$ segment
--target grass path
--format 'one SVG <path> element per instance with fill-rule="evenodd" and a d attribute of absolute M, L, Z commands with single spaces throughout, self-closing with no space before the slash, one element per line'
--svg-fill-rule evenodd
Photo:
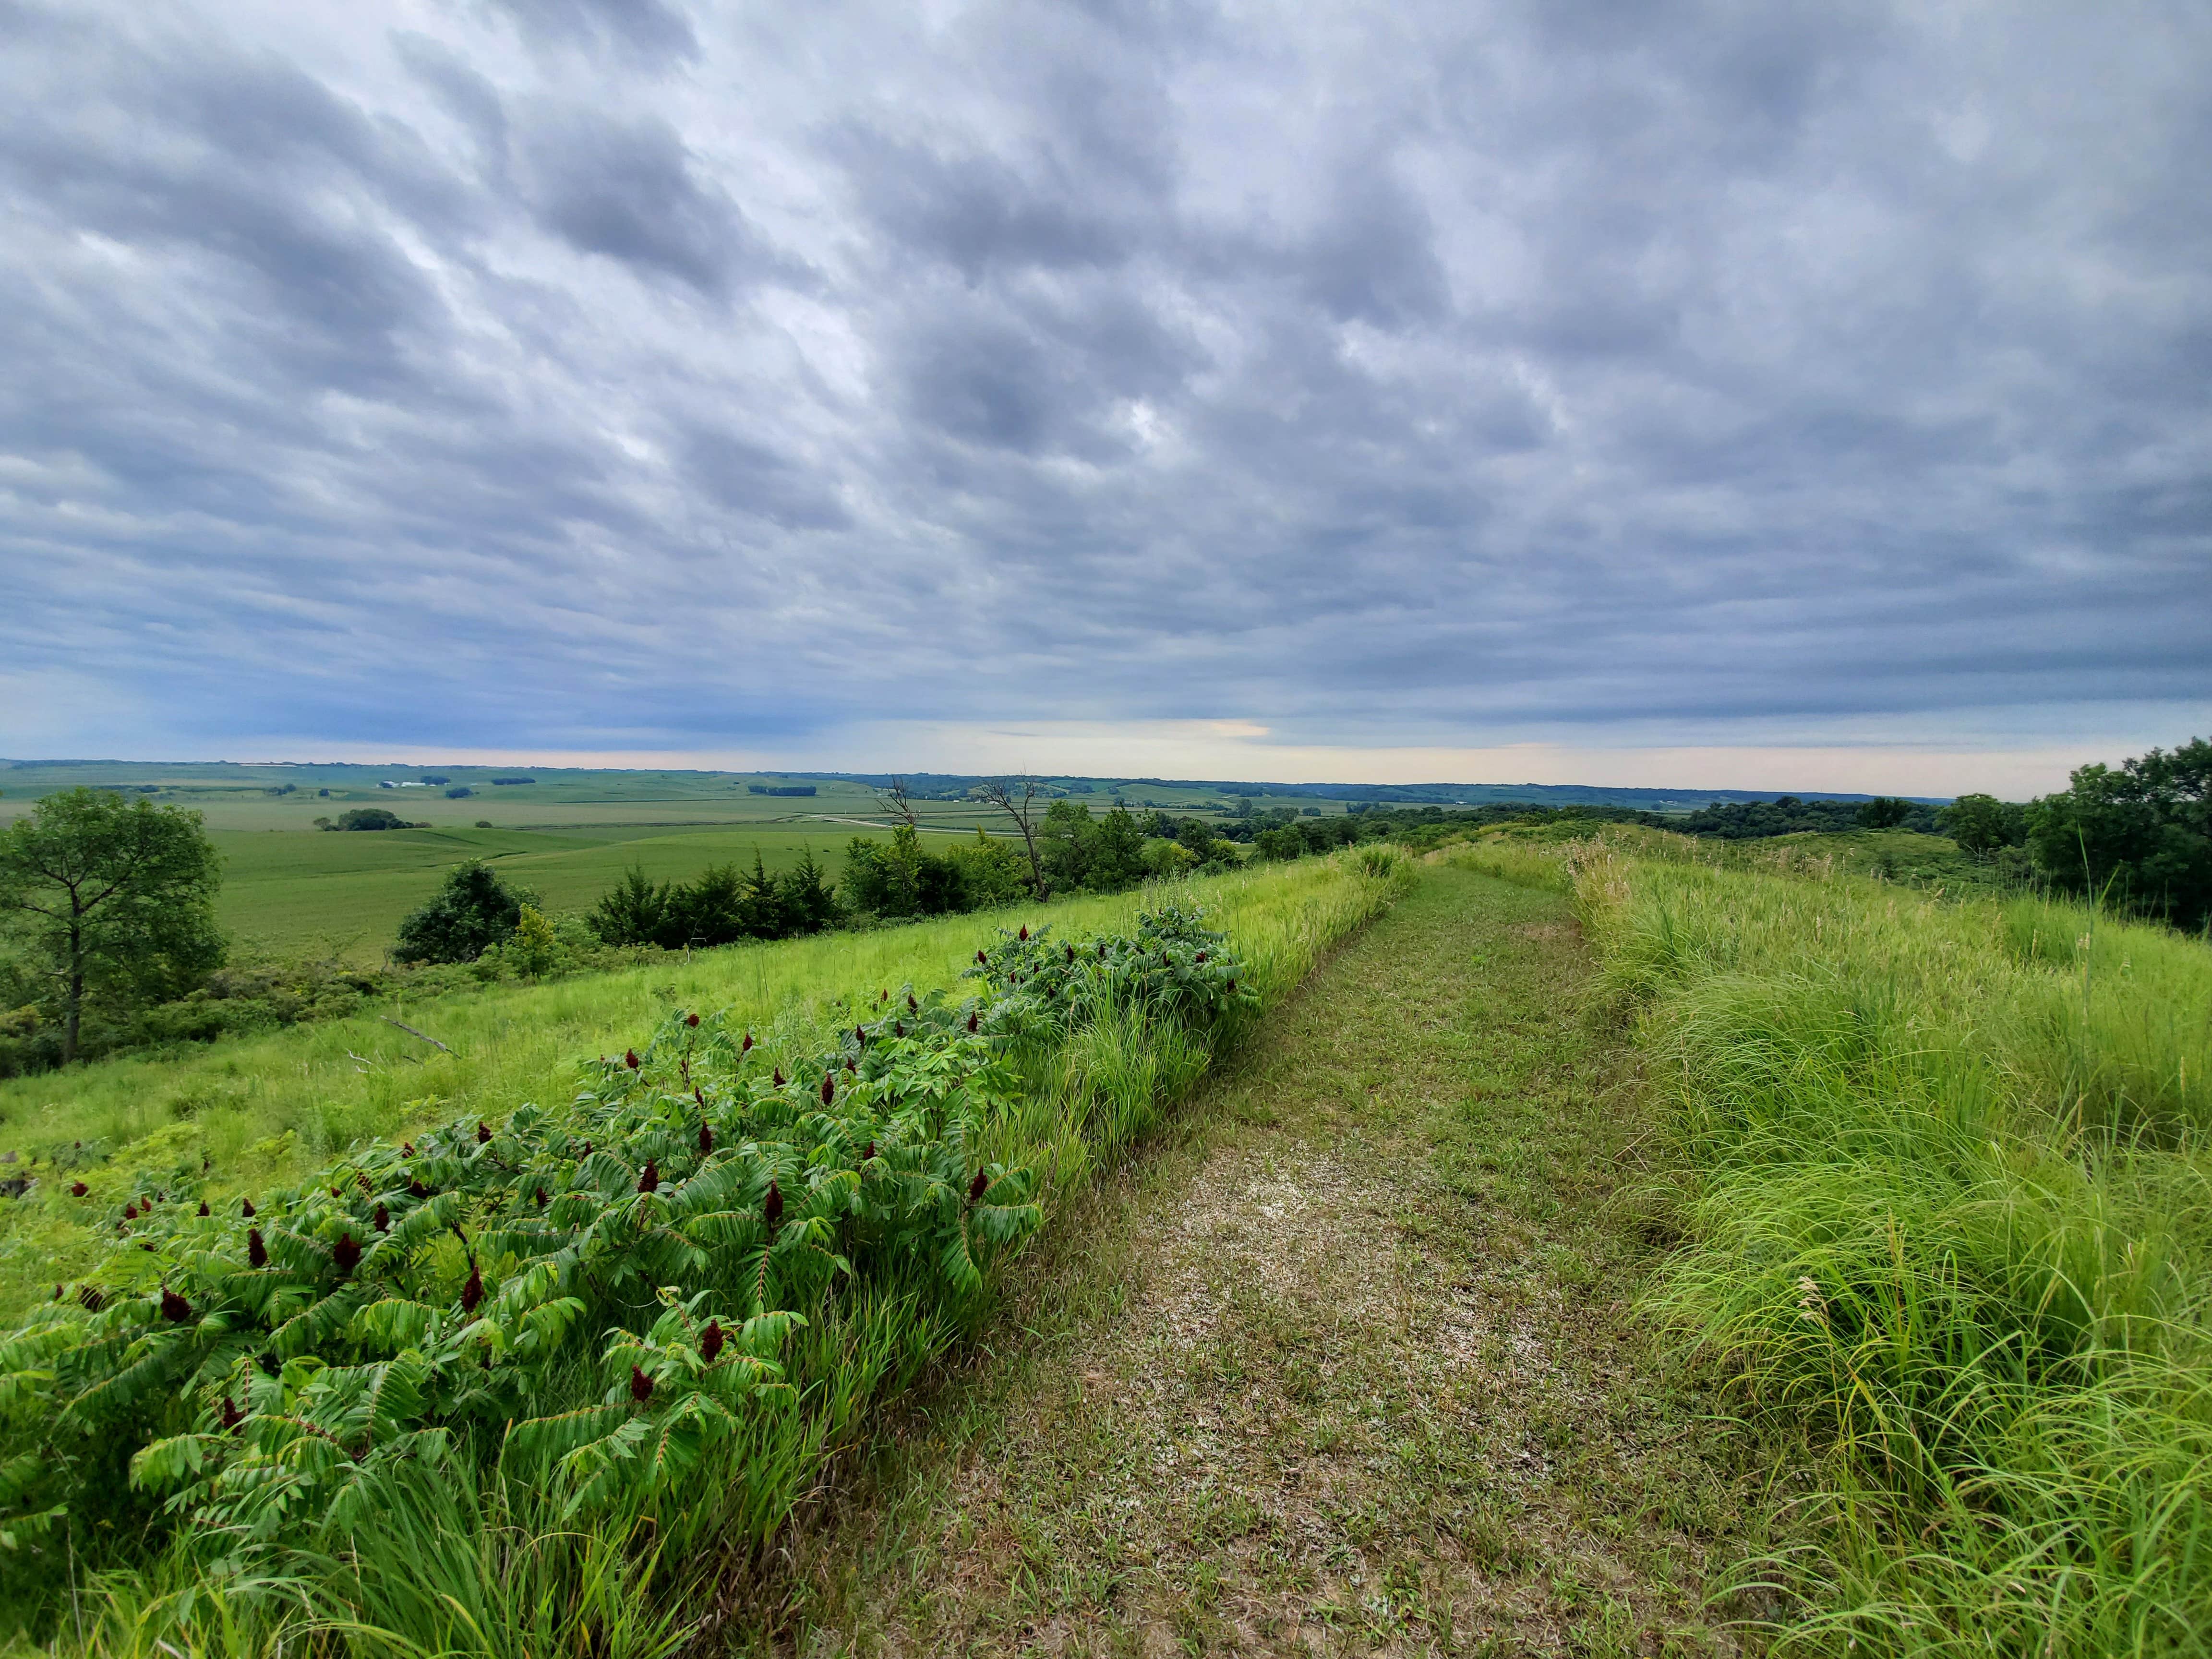
<path fill-rule="evenodd" d="M 1665 1379 L 1630 1304 L 1662 1233 L 1664 1173 L 1639 1164 L 1639 1103 L 1624 1040 L 1582 1016 L 1589 961 L 1560 898 L 1437 863 L 1407 898 L 1322 967 L 1139 1164 L 1093 1195 L 1027 1264 L 977 1362 L 929 1395 L 886 1452 L 799 1533 L 771 1580 L 737 1595 L 725 1632 L 772 1630 L 778 1650 L 811 1654 L 1305 1652 L 1636 1653 L 1732 1651 L 1704 1603 L 1706 1573 L 1750 1541 L 1735 1533 L 1753 1498 L 1747 1457 L 1704 1401 Z"/>

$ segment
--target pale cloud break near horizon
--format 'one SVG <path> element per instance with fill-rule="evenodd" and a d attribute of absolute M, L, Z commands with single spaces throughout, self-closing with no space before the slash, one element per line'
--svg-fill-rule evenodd
<path fill-rule="evenodd" d="M 685 5 L 679 0 L 403 0 L 337 5 L 0 3 L 0 755 L 465 760 L 1395 781 L 1536 781 L 2024 794 L 2061 785 L 2069 766 L 2212 732 L 2212 16 L 2201 7 L 1652 3 Z"/>

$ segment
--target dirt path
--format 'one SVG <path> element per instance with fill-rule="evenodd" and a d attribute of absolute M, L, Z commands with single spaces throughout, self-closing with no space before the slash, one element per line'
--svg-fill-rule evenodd
<path fill-rule="evenodd" d="M 1725 1429 L 1662 1372 L 1628 1303 L 1654 1252 L 1650 1182 L 1631 1146 L 1642 1131 L 1623 1042 L 1582 1016 L 1589 963 L 1560 900 L 1444 866 L 1429 866 L 1418 890 L 1326 967 L 1185 1114 L 1183 1132 L 1058 1228 L 981 1361 L 937 1392 L 832 1528 L 799 1541 L 781 1645 L 810 1654 L 1309 1652 L 1636 1653 L 1730 1651 L 1702 1601 L 1705 1575 L 1747 1540 L 1723 1536 L 1751 1504 Z"/>

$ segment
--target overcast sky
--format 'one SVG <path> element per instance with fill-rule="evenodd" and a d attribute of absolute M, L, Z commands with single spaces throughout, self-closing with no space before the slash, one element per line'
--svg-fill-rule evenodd
<path fill-rule="evenodd" d="M 686 5 L 682 0 L 0 1 L 0 754 L 155 757 L 696 757 L 696 763 L 1866 788 L 2049 787 L 2075 763 L 2212 732 L 2212 20 L 2204 5 L 1492 3 Z"/>

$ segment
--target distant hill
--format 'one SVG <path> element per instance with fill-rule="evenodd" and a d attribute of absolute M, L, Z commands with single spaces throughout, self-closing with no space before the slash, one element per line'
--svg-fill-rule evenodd
<path fill-rule="evenodd" d="M 1053 790 L 1075 796 L 1122 794 L 1137 805 L 1152 793 L 1164 807 L 1201 808 L 1203 799 L 1299 799 L 1384 805 L 1479 805 L 1502 803 L 1611 806 L 1662 813 L 1687 813 L 1716 805 L 1771 801 L 1789 794 L 1806 802 L 1860 802 L 1872 798 L 1862 793 L 1453 782 L 1378 784 L 1066 775 L 1042 778 Z M 398 787 L 428 782 L 425 766 L 279 762 L 137 763 L 114 760 L 0 760 L 0 790 L 33 795 L 81 784 L 156 792 L 266 793 L 283 789 Z M 808 783 L 834 783 L 862 789 L 884 788 L 893 781 L 891 773 L 535 768 L 526 776 L 491 768 L 433 763 L 440 783 L 501 784 L 517 794 L 534 784 L 548 799 L 599 786 L 626 797 L 650 792 L 657 798 L 737 789 L 767 794 L 793 794 Z M 899 775 L 918 800 L 953 800 L 997 775 L 916 773 Z M 1907 797 L 1936 805 L 1948 797 Z"/>

